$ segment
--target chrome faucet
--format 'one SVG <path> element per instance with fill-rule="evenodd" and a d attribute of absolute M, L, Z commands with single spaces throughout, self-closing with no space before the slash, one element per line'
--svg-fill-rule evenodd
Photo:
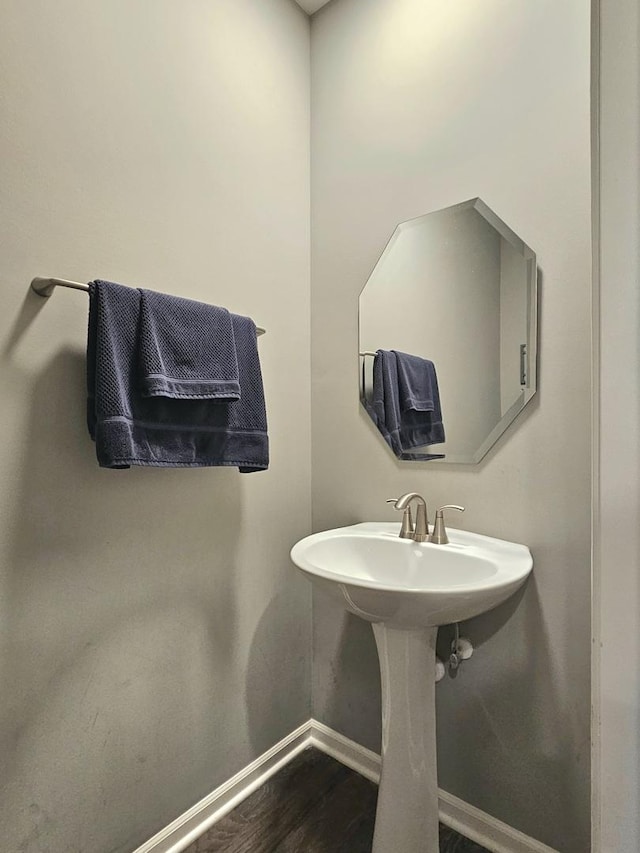
<path fill-rule="evenodd" d="M 390 499 L 386 502 L 393 503 L 396 510 L 403 511 L 403 519 L 400 534 L 400 538 L 410 538 L 418 542 L 424 542 L 428 540 L 429 535 L 427 505 L 423 497 L 417 493 L 411 492 L 403 495 L 396 499 Z M 412 519 L 410 506 L 412 501 L 416 501 L 417 505 L 416 521 L 414 526 Z"/>
<path fill-rule="evenodd" d="M 399 538 L 408 538 L 418 542 L 428 541 L 438 545 L 445 545 L 449 543 L 447 532 L 444 523 L 444 510 L 451 509 L 463 512 L 465 507 L 454 505 L 448 505 L 438 508 L 433 532 L 429 535 L 428 515 L 426 503 L 423 497 L 416 492 L 407 493 L 396 499 L 388 499 L 386 503 L 393 503 L 396 510 L 403 511 L 403 518 Z M 413 501 L 417 501 L 417 512 L 415 526 L 412 522 L 411 505 Z"/>

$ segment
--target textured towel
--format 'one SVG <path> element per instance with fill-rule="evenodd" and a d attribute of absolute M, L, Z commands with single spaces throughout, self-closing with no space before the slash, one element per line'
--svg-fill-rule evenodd
<path fill-rule="evenodd" d="M 152 291 L 140 290 L 141 296 L 138 364 L 140 369 L 139 380 L 141 393 L 145 396 L 162 396 L 177 399 L 208 399 L 230 402 L 240 399 L 240 387 L 234 336 L 231 315 L 226 309 Z"/>
<path fill-rule="evenodd" d="M 134 465 L 175 467 L 237 466 L 243 473 L 267 469 L 268 465 L 268 439 L 263 387 L 257 348 L 255 325 L 250 318 L 231 315 L 231 319 L 237 359 L 240 400 L 230 403 L 201 399 L 173 399 L 162 396 L 144 397 L 139 388 L 139 333 L 142 295 L 139 290 L 104 281 L 90 283 L 90 304 L 87 355 L 88 405 L 88 427 L 96 446 L 98 460 L 101 467 L 124 468 Z"/>
<path fill-rule="evenodd" d="M 425 461 L 444 458 L 444 454 L 436 454 L 412 452 L 412 448 L 445 442 L 445 437 L 440 407 L 437 379 L 433 363 L 428 360 L 393 350 L 378 350 L 374 359 L 373 374 L 373 392 L 371 402 L 364 400 L 365 407 L 378 429 L 397 457 L 403 460 Z"/>
<path fill-rule="evenodd" d="M 400 439 L 403 449 L 431 444 L 443 443 L 445 438 L 435 366 L 432 361 L 413 355 L 398 351 L 392 350 L 395 355 L 398 381 L 398 396 L 400 412 Z"/>

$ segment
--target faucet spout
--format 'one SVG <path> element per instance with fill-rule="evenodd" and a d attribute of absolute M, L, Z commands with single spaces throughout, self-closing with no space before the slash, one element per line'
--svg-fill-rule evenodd
<path fill-rule="evenodd" d="M 427 505 L 425 500 L 419 493 L 411 492 L 403 495 L 395 501 L 394 508 L 398 510 L 406 510 L 414 500 L 417 504 L 417 510 L 415 526 L 411 537 L 417 542 L 423 542 L 427 541 L 429 535 Z"/>
<path fill-rule="evenodd" d="M 396 499 L 395 504 L 395 508 L 398 510 L 404 510 L 408 506 L 411 501 L 415 500 L 419 503 L 426 506 L 426 503 L 423 497 L 419 494 L 415 492 L 407 493 Z"/>

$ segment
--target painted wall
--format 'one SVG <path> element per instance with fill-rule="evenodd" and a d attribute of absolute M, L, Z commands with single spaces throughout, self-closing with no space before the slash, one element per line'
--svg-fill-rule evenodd
<path fill-rule="evenodd" d="M 599 156 L 600 365 L 596 378 L 600 383 L 600 455 L 595 469 L 599 477 L 599 499 L 596 503 L 594 612 L 596 645 L 594 697 L 599 723 L 595 729 L 597 751 L 594 773 L 599 799 L 594 810 L 595 849 L 600 853 L 636 853 L 640 848 L 640 578 L 640 494 L 637 481 L 640 468 L 640 435 L 639 420 L 640 356 L 638 332 L 640 325 L 640 166 L 640 9 L 634 0 L 600 0 L 600 52 Z"/>
<path fill-rule="evenodd" d="M 291 571 L 288 549 L 310 527 L 309 380 L 309 22 L 292 0 L 153 1 L 0 0 L 0 231 L 2 235 L 0 337 L 0 821 L 3 850 L 30 853 L 43 850 L 117 853 L 130 851 L 309 717 L 310 593 Z M 268 330 L 260 342 L 271 438 L 271 470 L 243 476 L 236 469 L 100 471 L 85 426 L 84 373 L 87 303 L 85 295 L 63 290 L 46 302 L 26 291 L 35 274 L 86 280 L 99 276 L 217 303 L 253 317 Z"/>
<path fill-rule="evenodd" d="M 312 20 L 312 249 L 313 503 L 315 530 L 366 520 L 394 518 L 384 499 L 414 489 L 424 494 L 431 508 L 449 502 L 467 505 L 460 524 L 469 529 L 529 544 L 535 559 L 534 575 L 523 593 L 493 612 L 462 627 L 477 648 L 471 664 L 438 686 L 440 786 L 563 853 L 585 853 L 589 848 L 590 533 L 590 3 L 586 0 L 528 2 L 521 0 L 445 3 L 435 0 L 340 0 L 317 13 Z M 478 195 L 537 252 L 541 278 L 540 393 L 478 467 L 398 463 L 384 448 L 358 402 L 357 311 L 358 294 L 397 223 Z M 371 629 L 318 595 L 314 599 L 314 715 L 370 748 L 379 748 L 379 678 Z M 441 631 L 443 650 L 451 634 Z"/>

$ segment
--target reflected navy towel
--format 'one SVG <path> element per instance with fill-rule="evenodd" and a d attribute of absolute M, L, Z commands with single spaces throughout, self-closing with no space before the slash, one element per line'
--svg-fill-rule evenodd
<path fill-rule="evenodd" d="M 235 343 L 231 315 L 226 309 L 201 303 L 192 300 L 141 289 L 139 347 L 140 389 L 143 396 L 162 396 L 178 399 L 212 399 L 229 402 L 240 399 L 240 388 Z"/>
<path fill-rule="evenodd" d="M 435 454 L 411 452 L 413 448 L 445 442 L 436 372 L 432 361 L 394 350 L 378 350 L 374 360 L 372 402 L 364 402 L 368 412 L 384 438 L 398 458 L 405 460 L 428 460 L 444 458 L 444 454 Z"/>
<path fill-rule="evenodd" d="M 393 350 L 396 357 L 399 405 L 401 414 L 400 438 L 403 449 L 429 444 L 437 444 L 445 441 L 436 371 L 432 361 L 410 354 Z"/>
<path fill-rule="evenodd" d="M 249 318 L 230 314 L 237 359 L 240 399 L 230 403 L 204 399 L 175 399 L 163 396 L 144 396 L 140 389 L 140 356 L 141 291 L 110 282 L 97 281 L 90 283 L 90 302 L 87 356 L 88 406 L 88 428 L 95 442 L 99 465 L 110 468 L 127 468 L 133 465 L 172 467 L 234 466 L 244 473 L 267 469 L 268 465 L 268 440 L 263 386 L 257 347 L 255 323 Z"/>

